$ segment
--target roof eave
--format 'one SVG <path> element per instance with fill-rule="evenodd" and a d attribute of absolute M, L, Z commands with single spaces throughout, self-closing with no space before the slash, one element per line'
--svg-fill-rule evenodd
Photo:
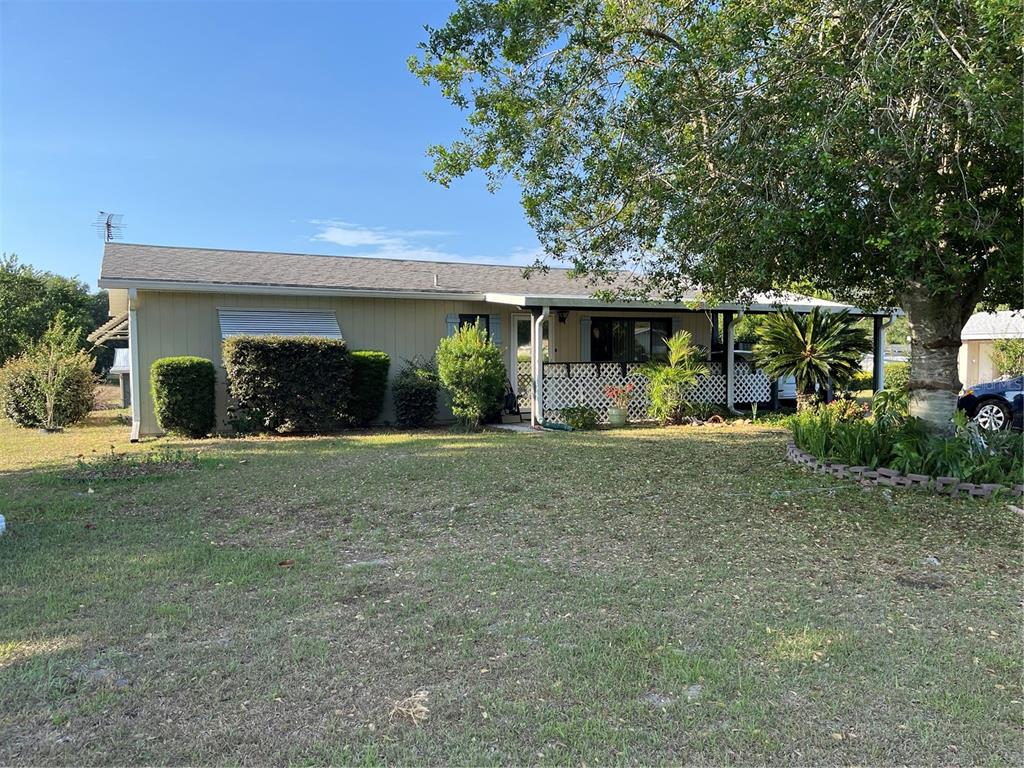
<path fill-rule="evenodd" d="M 101 276 L 98 281 L 98 287 L 109 289 L 131 289 L 168 292 L 190 292 L 236 294 L 326 296 L 345 296 L 355 298 L 391 298 L 478 301 L 485 301 L 483 293 L 436 290 L 394 290 L 314 286 L 300 286 L 234 283 L 217 283 L 105 277 Z"/>

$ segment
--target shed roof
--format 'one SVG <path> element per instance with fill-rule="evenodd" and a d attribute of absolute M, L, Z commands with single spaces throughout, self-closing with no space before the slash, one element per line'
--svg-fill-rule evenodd
<path fill-rule="evenodd" d="M 605 302 L 594 298 L 595 291 L 628 288 L 635 279 L 623 272 L 617 281 L 599 283 L 573 277 L 568 269 L 554 268 L 525 275 L 520 266 L 271 252 L 244 251 L 118 243 L 106 243 L 98 285 L 105 288 L 262 293 L 340 294 L 393 297 L 482 300 L 520 306 L 594 307 L 599 306 L 636 308 L 678 306 L 679 302 L 662 300 Z M 792 294 L 758 295 L 751 304 L 718 304 L 716 308 L 766 311 L 782 304 L 804 312 L 815 306 L 833 310 L 857 309 L 845 304 Z M 688 290 L 679 301 L 703 307 L 699 289 Z"/>
<path fill-rule="evenodd" d="M 1010 338 L 1024 338 L 1024 310 L 1013 310 L 976 313 L 969 318 L 961 333 L 962 341 Z"/>

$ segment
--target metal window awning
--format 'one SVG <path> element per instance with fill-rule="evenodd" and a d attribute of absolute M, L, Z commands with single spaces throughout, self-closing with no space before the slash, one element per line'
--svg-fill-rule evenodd
<path fill-rule="evenodd" d="M 327 310 L 255 310 L 218 308 L 219 321 L 222 339 L 240 335 L 272 336 L 313 336 L 339 339 L 343 338 L 335 312 Z"/>
<path fill-rule="evenodd" d="M 130 357 L 128 348 L 116 348 L 114 351 L 114 358 L 113 363 L 108 372 L 112 374 L 123 374 L 130 373 Z"/>
<path fill-rule="evenodd" d="M 102 344 L 108 341 L 115 340 L 121 341 L 128 340 L 129 336 L 128 327 L 128 312 L 124 312 L 113 317 L 87 336 L 87 340 L 94 344 Z"/>

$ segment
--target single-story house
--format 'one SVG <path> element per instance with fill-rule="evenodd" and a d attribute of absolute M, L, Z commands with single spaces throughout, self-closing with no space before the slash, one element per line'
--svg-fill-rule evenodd
<path fill-rule="evenodd" d="M 221 353 L 222 339 L 235 334 L 310 334 L 344 338 L 352 349 L 378 349 L 391 355 L 393 375 L 405 359 L 433 354 L 440 340 L 464 323 L 481 321 L 505 356 L 510 383 L 532 424 L 558 418 L 560 408 L 586 403 L 605 411 L 604 386 L 632 380 L 639 391 L 630 408 L 631 418 L 641 418 L 646 412 L 645 381 L 636 368 L 640 363 L 665 351 L 664 338 L 681 328 L 690 331 L 696 343 L 707 350 L 710 371 L 696 396 L 732 408 L 738 403 L 770 402 L 775 384 L 734 352 L 734 321 L 745 313 L 768 313 L 786 305 L 801 313 L 818 306 L 828 311 L 857 310 L 846 305 L 797 295 L 763 296 L 749 303 L 706 303 L 696 290 L 678 300 L 608 301 L 595 297 L 596 290 L 615 286 L 589 284 L 562 268 L 524 274 L 521 267 L 507 266 L 106 243 L 98 285 L 110 291 L 111 327 L 128 329 L 133 438 L 160 433 L 150 392 L 150 365 L 161 357 L 192 354 L 213 360 L 218 372 L 217 408 L 219 424 L 226 425 L 228 398 Z M 876 358 L 883 359 L 883 315 L 873 317 Z M 393 417 L 389 396 L 380 420 L 388 423 Z M 877 365 L 876 388 L 881 388 L 882 365 Z M 443 406 L 437 418 L 451 417 Z"/>
<path fill-rule="evenodd" d="M 999 379 L 1003 374 L 993 363 L 992 356 L 995 340 L 1004 339 L 1024 338 L 1024 310 L 1006 310 L 1008 311 L 982 312 L 973 314 L 965 325 L 961 333 L 962 344 L 959 353 L 959 374 L 962 384 L 966 388 Z"/>

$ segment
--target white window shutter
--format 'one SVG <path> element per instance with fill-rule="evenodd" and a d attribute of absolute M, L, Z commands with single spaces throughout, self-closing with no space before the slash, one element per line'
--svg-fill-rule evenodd
<path fill-rule="evenodd" d="M 447 336 L 451 336 L 455 334 L 459 326 L 459 314 L 448 314 L 446 319 L 447 329 Z"/>
<path fill-rule="evenodd" d="M 502 339 L 501 316 L 497 314 L 492 314 L 488 316 L 489 334 L 490 341 L 496 346 L 500 347 L 502 343 Z"/>
<path fill-rule="evenodd" d="M 582 362 L 589 362 L 591 359 L 591 316 L 582 316 L 579 323 L 580 327 L 580 357 Z"/>

